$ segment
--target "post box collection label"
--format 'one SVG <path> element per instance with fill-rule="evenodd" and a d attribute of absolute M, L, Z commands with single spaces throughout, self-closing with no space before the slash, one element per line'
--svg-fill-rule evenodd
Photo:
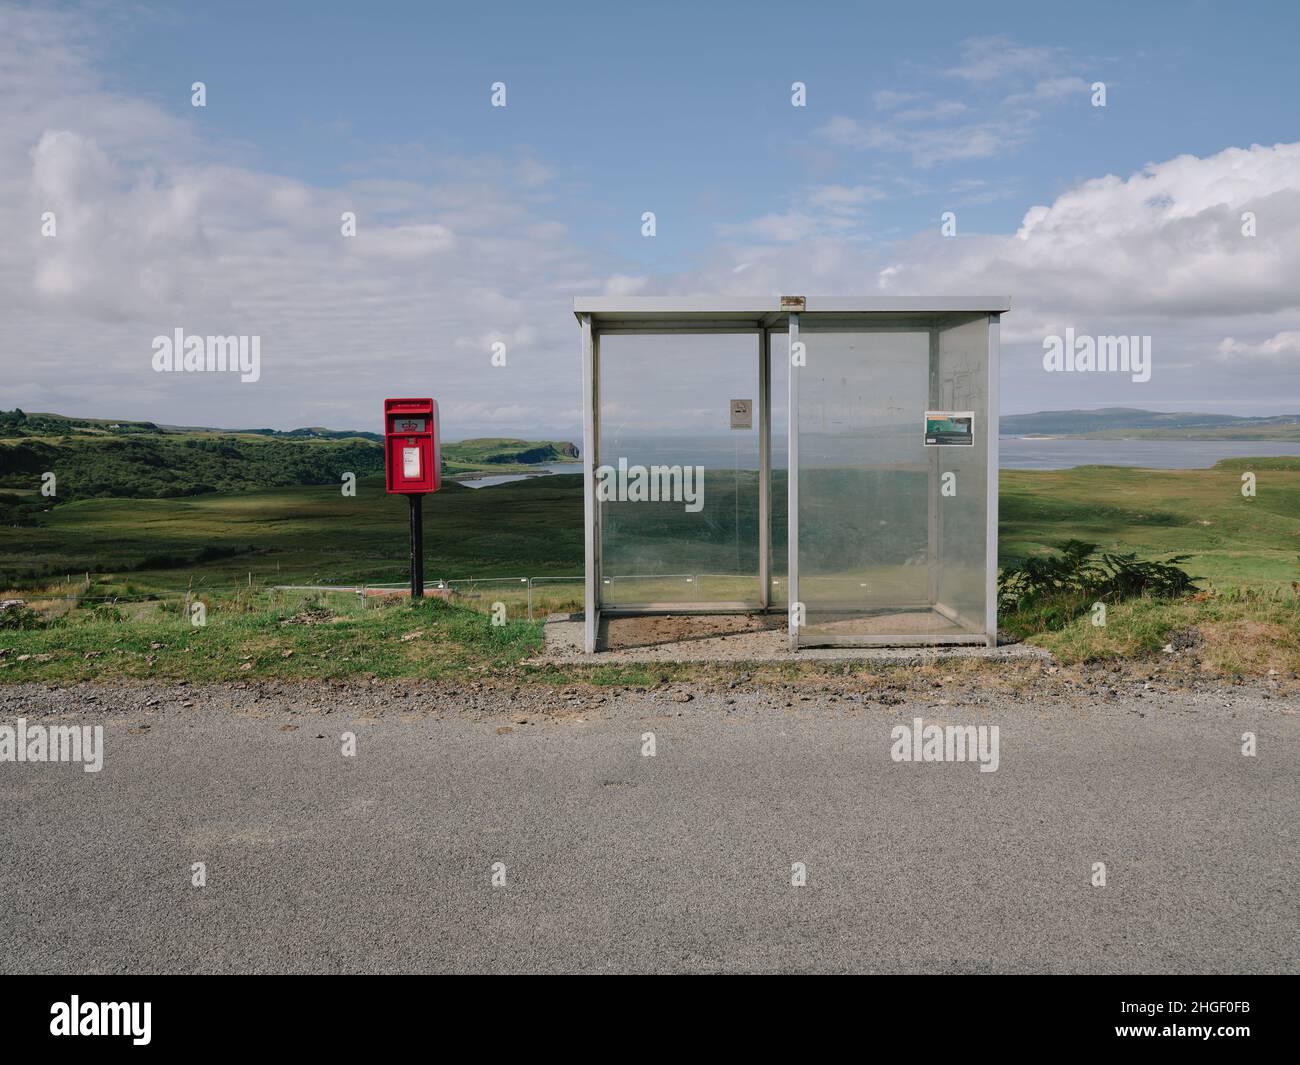
<path fill-rule="evenodd" d="M 390 494 L 421 494 L 437 491 L 441 484 L 440 437 L 437 402 L 430 398 L 395 398 L 385 400 L 386 491 Z"/>

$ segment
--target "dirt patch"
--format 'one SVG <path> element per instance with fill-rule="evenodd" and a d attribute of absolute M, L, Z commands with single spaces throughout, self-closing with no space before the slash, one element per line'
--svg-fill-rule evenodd
<path fill-rule="evenodd" d="M 1294 630 L 1283 624 L 1250 620 L 1237 620 L 1228 622 L 1204 623 L 1198 627 L 1204 642 L 1195 652 L 1203 665 L 1224 674 L 1263 673 L 1271 675 L 1294 674 L 1297 657 L 1297 639 Z"/>
<path fill-rule="evenodd" d="M 1194 626 L 1188 626 L 1170 631 L 1167 636 L 1167 647 L 1174 651 L 1182 651 L 1195 650 L 1204 644 L 1204 638 L 1200 631 Z"/>
<path fill-rule="evenodd" d="M 328 608 L 314 608 L 301 611 L 281 621 L 280 625 L 309 625 L 328 624 L 335 620 L 335 614 Z"/>
<path fill-rule="evenodd" d="M 604 626 L 604 646 L 611 651 L 688 641 L 703 640 L 746 633 L 773 631 L 783 631 L 786 627 L 784 617 L 779 615 L 739 614 L 735 615 L 673 615 L 638 617 L 609 618 Z"/>
<path fill-rule="evenodd" d="M 597 639 L 598 656 L 583 655 L 583 623 L 580 615 L 551 615 L 545 625 L 543 654 L 528 661 L 528 665 L 568 663 L 594 666 L 638 662 L 662 662 L 707 664 L 768 662 L 810 665 L 835 661 L 914 664 L 940 659 L 982 658 L 1052 660 L 1048 651 L 1024 644 L 1004 644 L 995 649 L 980 645 L 933 647 L 813 647 L 791 652 L 784 615 L 754 614 L 602 617 Z"/>

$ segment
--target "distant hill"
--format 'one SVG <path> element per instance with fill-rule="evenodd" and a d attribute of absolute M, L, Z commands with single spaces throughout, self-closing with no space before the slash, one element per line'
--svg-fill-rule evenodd
<path fill-rule="evenodd" d="M 339 483 L 342 474 L 350 471 L 359 477 L 383 471 L 383 445 L 363 440 L 325 441 L 282 440 L 220 435 L 138 434 L 122 436 L 83 434 L 0 440 L 0 492 L 18 493 L 25 503 L 45 509 L 52 505 L 86 498 L 163 498 L 300 485 Z M 38 494 L 46 471 L 55 474 L 56 495 L 49 499 Z"/>
<path fill-rule="evenodd" d="M 243 435 L 260 435 L 278 439 L 313 439 L 322 440 L 365 439 L 382 443 L 383 438 L 382 434 L 373 432 L 348 430 L 332 430 L 320 427 L 305 427 L 286 431 L 270 429 L 241 429 L 228 431 Z"/>
<path fill-rule="evenodd" d="M 490 465 L 551 463 L 577 459 L 579 454 L 577 446 L 571 443 L 555 441 L 532 442 L 524 440 L 508 438 L 472 438 L 443 446 L 444 459 L 450 450 L 458 461 L 465 463 L 481 463 Z"/>
<path fill-rule="evenodd" d="M 1105 437 L 1122 436 L 1173 439 L 1260 439 L 1291 440 L 1300 439 L 1300 414 L 1263 417 L 1247 417 L 1222 414 L 1182 412 L 1160 412 L 1134 408 L 1112 407 L 1093 410 L 1048 411 L 1000 417 L 1000 432 L 1005 435 L 1089 436 Z"/>
<path fill-rule="evenodd" d="M 59 504 L 87 498 L 166 498 L 306 485 L 339 484 L 343 473 L 354 473 L 359 478 L 384 472 L 383 440 L 378 434 L 310 428 L 287 431 L 165 426 L 152 423 L 73 418 L 47 413 L 29 414 L 16 410 L 0 412 L 0 524 L 30 523 L 37 513 Z M 577 458 L 577 446 L 567 442 L 487 438 L 442 445 L 445 479 L 534 471 L 537 465 Z M 39 494 L 44 473 L 56 474 L 57 495 L 48 498 Z"/>
<path fill-rule="evenodd" d="M 76 432 L 105 435 L 109 434 L 158 433 L 163 431 L 157 424 L 150 422 L 107 419 L 75 418 L 51 413 L 27 413 L 16 407 L 13 411 L 0 411 L 0 438 L 62 434 Z"/>
<path fill-rule="evenodd" d="M 77 434 L 100 436 L 121 436 L 143 434 L 166 436 L 210 435 L 265 438 L 274 440 L 301 441 L 313 440 L 332 441 L 356 439 L 383 443 L 383 434 L 356 430 L 336 430 L 323 427 L 307 427 L 285 430 L 266 428 L 221 428 L 206 426 L 188 426 L 124 420 L 79 418 L 50 413 L 27 413 L 16 409 L 12 411 L 0 411 L 0 439 Z M 472 438 L 463 441 L 443 441 L 444 458 L 449 451 L 460 464 L 538 464 L 577 459 L 579 449 L 573 443 L 558 441 L 531 441 L 513 438 Z"/>

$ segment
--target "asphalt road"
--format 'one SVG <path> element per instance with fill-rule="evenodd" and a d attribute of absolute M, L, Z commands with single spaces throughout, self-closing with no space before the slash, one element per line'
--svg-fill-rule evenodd
<path fill-rule="evenodd" d="M 761 691 L 702 693 L 676 703 L 669 692 L 620 694 L 599 706 L 586 697 L 525 700 L 460 694 L 383 702 L 364 689 L 267 696 L 226 689 L 103 689 L 93 698 L 35 689 L 0 689 L 0 724 L 59 711 L 67 722 L 105 726 L 105 767 L 97 774 L 66 764 L 0 764 L 0 972 L 650 971 L 1300 972 L 1297 826 L 1300 822 L 1300 718 L 1295 700 L 1245 689 L 1012 699 L 976 691 L 942 702 L 921 692 L 889 706 L 868 695 L 801 698 Z M 1000 766 L 982 774 L 973 764 L 893 762 L 890 729 L 919 715 L 932 722 L 999 726 Z M 1242 756 L 1241 733 L 1257 733 L 1258 755 Z M 342 756 L 340 734 L 356 733 L 357 755 Z M 191 886 L 193 862 L 206 863 L 206 887 Z M 793 862 L 805 863 L 807 885 L 791 886 Z M 642 733 L 655 732 L 657 755 L 642 755 Z M 1093 862 L 1106 863 L 1106 886 L 1093 886 Z M 504 863 L 505 886 L 492 886 L 493 863 Z"/>

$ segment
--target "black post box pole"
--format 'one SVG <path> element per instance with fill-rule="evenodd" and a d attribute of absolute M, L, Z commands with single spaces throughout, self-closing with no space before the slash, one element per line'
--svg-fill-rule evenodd
<path fill-rule="evenodd" d="M 412 604 L 421 602 L 423 598 L 423 583 L 422 503 L 423 494 L 407 494 L 410 510 L 411 589 Z"/>

